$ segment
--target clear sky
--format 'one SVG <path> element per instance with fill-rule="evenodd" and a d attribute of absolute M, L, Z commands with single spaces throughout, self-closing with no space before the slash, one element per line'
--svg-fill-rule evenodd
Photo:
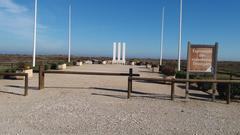
<path fill-rule="evenodd" d="M 123 41 L 127 43 L 127 57 L 144 57 L 159 58 L 160 54 L 161 11 L 164 5 L 166 14 L 164 40 L 164 58 L 177 58 L 178 45 L 179 19 L 179 0 L 70 0 L 42 0 L 38 0 L 39 4 L 38 21 L 37 54 L 68 54 L 68 40 L 67 36 L 68 26 L 68 4 L 72 3 L 72 53 L 75 55 L 86 56 L 112 56 L 112 42 Z M 239 52 L 240 48 L 240 0 L 183 0 L 183 37 L 182 58 L 186 58 L 187 42 L 206 44 L 213 44 L 219 41 L 219 58 L 223 60 L 239 60 L 240 56 Z M 9 53 L 28 54 L 32 53 L 34 15 L 34 0 L 0 0 L 0 53 L 3 54 Z"/>

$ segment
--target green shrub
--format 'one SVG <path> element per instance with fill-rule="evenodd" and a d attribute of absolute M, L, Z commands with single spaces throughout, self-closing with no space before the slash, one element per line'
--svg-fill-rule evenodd
<path fill-rule="evenodd" d="M 31 66 L 28 64 L 22 62 L 18 62 L 20 63 L 17 63 L 17 69 L 20 70 L 26 70 L 31 69 Z"/>
<path fill-rule="evenodd" d="M 217 86 L 217 90 L 219 94 L 219 95 L 221 98 L 225 98 L 226 96 L 226 92 L 228 89 L 228 84 L 223 83 L 219 83 Z M 232 83 L 230 92 L 231 94 L 231 98 L 234 98 L 236 96 L 240 96 L 240 84 L 233 84 Z"/>
<path fill-rule="evenodd" d="M 39 71 L 39 65 L 38 65 L 33 68 L 33 72 L 36 73 Z"/>
<path fill-rule="evenodd" d="M 73 65 L 77 65 L 77 62 L 75 61 L 74 60 Z"/>
<path fill-rule="evenodd" d="M 12 69 L 6 69 L 5 72 L 8 73 L 16 73 L 16 70 L 18 69 L 14 68 Z M 1 79 L 11 79 L 13 77 L 11 76 L 6 75 L 4 76 L 0 76 Z"/>
<path fill-rule="evenodd" d="M 6 69 L 5 72 L 8 73 L 15 73 L 17 69 L 15 68 L 11 69 Z"/>
<path fill-rule="evenodd" d="M 151 67 L 153 68 L 158 67 L 157 64 L 152 64 Z"/>
<path fill-rule="evenodd" d="M 61 65 L 66 63 L 63 61 L 61 61 L 57 63 L 57 65 Z"/>
<path fill-rule="evenodd" d="M 69 62 L 68 61 L 67 66 L 73 66 L 74 65 L 73 62 Z"/>
<path fill-rule="evenodd" d="M 207 90 L 212 89 L 213 85 L 213 83 L 199 82 L 197 84 L 198 89 L 206 91 L 204 90 Z M 209 80 L 214 78 L 210 75 L 200 75 L 202 76 L 197 76 L 196 79 L 203 80 Z"/>
<path fill-rule="evenodd" d="M 163 74 L 167 76 L 174 76 L 176 72 L 175 70 L 176 69 L 170 66 L 163 66 L 161 72 Z"/>
<path fill-rule="evenodd" d="M 52 69 L 56 70 L 58 66 L 58 64 L 56 63 L 52 63 L 50 67 Z"/>
<path fill-rule="evenodd" d="M 44 65 L 44 70 L 48 70 L 51 69 L 51 65 L 47 64 Z"/>
<path fill-rule="evenodd" d="M 212 83 L 200 82 L 198 82 L 197 85 L 198 89 L 202 90 L 206 91 L 204 90 L 208 90 L 212 89 L 213 85 Z"/>
<path fill-rule="evenodd" d="M 179 79 L 186 79 L 187 77 L 187 73 L 184 71 L 177 71 L 176 74 L 176 78 Z"/>
<path fill-rule="evenodd" d="M 186 79 L 187 77 L 187 72 L 185 71 L 177 71 L 176 74 L 176 78 L 179 79 Z M 190 76 L 189 74 L 189 78 L 192 79 L 196 79 L 197 78 L 196 75 L 191 74 Z"/>

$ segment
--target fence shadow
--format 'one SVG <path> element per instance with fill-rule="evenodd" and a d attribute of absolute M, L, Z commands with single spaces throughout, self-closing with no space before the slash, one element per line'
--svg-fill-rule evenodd
<path fill-rule="evenodd" d="M 101 96 L 110 97 L 122 99 L 127 99 L 127 97 L 125 96 L 126 97 L 118 95 L 102 94 L 96 93 L 92 93 L 92 95 L 97 96 Z"/>
<path fill-rule="evenodd" d="M 135 91 L 130 92 L 133 94 L 137 94 L 135 95 L 131 95 L 131 97 L 138 98 L 145 98 L 156 99 L 167 100 L 171 100 L 171 96 L 166 94 L 164 94 L 150 93 Z M 95 95 L 104 96 L 118 98 L 123 99 L 127 99 L 127 90 L 118 89 L 106 88 L 93 87 L 91 88 L 97 90 L 106 91 L 117 92 L 126 93 L 126 96 L 122 97 L 124 96 L 117 95 L 105 94 L 92 93 L 92 95 Z M 183 97 L 174 96 L 177 98 L 181 98 Z"/>
<path fill-rule="evenodd" d="M 9 94 L 11 95 L 24 96 L 24 94 L 22 94 L 11 92 L 4 91 L 0 91 L 0 93 Z"/>
<path fill-rule="evenodd" d="M 91 87 L 59 87 L 53 86 L 49 86 L 44 88 L 53 89 L 91 89 Z"/>
<path fill-rule="evenodd" d="M 19 88 L 24 89 L 25 87 L 24 86 L 10 85 L 5 85 L 6 87 Z M 38 90 L 38 87 L 29 86 L 28 89 L 29 90 Z"/>

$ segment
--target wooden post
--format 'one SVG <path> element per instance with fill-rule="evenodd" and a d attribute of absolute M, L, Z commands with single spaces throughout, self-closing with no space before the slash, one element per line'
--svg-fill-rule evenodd
<path fill-rule="evenodd" d="M 131 67 L 129 70 L 129 76 L 131 80 L 131 93 L 132 91 L 132 81 L 133 73 L 133 69 Z"/>
<path fill-rule="evenodd" d="M 42 63 L 39 67 L 39 90 L 44 89 L 44 67 Z"/>
<path fill-rule="evenodd" d="M 24 96 L 27 96 L 28 94 L 28 75 L 29 74 L 25 75 L 25 87 Z"/>
<path fill-rule="evenodd" d="M 188 42 L 188 51 L 187 55 L 188 59 L 187 64 L 187 72 L 186 79 L 189 79 L 189 76 L 190 72 L 189 74 L 190 62 L 189 63 L 190 55 L 190 51 L 189 53 L 191 46 L 191 42 Z M 189 84 L 191 83 L 187 82 L 186 83 L 186 87 L 185 94 L 185 98 L 188 99 L 189 97 Z"/>
<path fill-rule="evenodd" d="M 214 73 L 213 77 L 216 81 L 217 79 L 217 69 L 218 71 L 217 67 L 218 55 L 218 43 L 215 43 L 215 47 L 214 50 L 215 54 L 213 63 L 214 67 Z M 213 83 L 212 98 L 213 103 L 215 101 L 215 97 L 217 88 L 217 83 Z"/>
<path fill-rule="evenodd" d="M 173 101 L 174 100 L 175 92 L 175 79 L 172 79 L 171 84 L 171 100 Z"/>
<path fill-rule="evenodd" d="M 133 70 L 131 67 L 129 70 L 128 84 L 128 98 L 130 98 L 132 90 L 132 82 Z"/>
<path fill-rule="evenodd" d="M 231 83 L 229 83 L 228 86 L 227 92 L 226 96 L 227 104 L 230 104 L 231 100 Z"/>

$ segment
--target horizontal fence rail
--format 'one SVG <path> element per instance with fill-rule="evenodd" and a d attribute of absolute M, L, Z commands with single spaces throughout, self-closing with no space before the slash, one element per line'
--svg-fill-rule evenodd
<path fill-rule="evenodd" d="M 140 74 L 133 74 L 133 70 L 131 69 L 129 69 L 129 73 L 111 73 L 107 72 L 109 73 L 103 72 L 84 72 L 68 71 L 57 71 L 49 70 L 45 71 L 43 65 L 40 65 L 39 68 L 39 90 L 44 89 L 45 79 L 45 74 L 66 74 L 81 75 L 95 75 L 110 76 L 124 76 L 133 77 L 140 76 Z"/>
<path fill-rule="evenodd" d="M 152 78 L 136 77 L 132 77 L 132 80 L 138 80 L 153 81 L 160 81 L 171 82 L 180 83 L 184 83 L 188 82 L 193 83 L 203 82 L 210 83 L 224 83 L 229 84 L 229 83 L 233 84 L 236 83 L 234 84 L 238 83 L 236 84 L 240 83 L 240 80 L 207 80 L 191 79 L 172 79 L 156 78 Z"/>
<path fill-rule="evenodd" d="M 230 98 L 231 92 L 230 93 L 231 89 L 231 84 L 240 84 L 240 80 L 206 80 L 190 79 L 172 79 L 156 78 L 152 78 L 136 77 L 129 77 L 128 80 L 128 98 L 130 98 L 132 90 L 132 82 L 133 80 L 150 81 L 159 81 L 170 82 L 171 84 L 171 100 L 174 100 L 175 90 L 175 83 L 188 83 L 186 82 L 192 83 L 196 83 L 200 82 L 207 83 L 223 83 L 228 84 L 228 89 L 226 91 L 227 95 L 226 93 L 226 100 L 227 104 L 230 104 L 231 100 Z M 213 91 L 213 95 L 215 94 Z M 213 98 L 214 99 L 215 99 L 214 95 Z"/>
<path fill-rule="evenodd" d="M 107 72 L 109 73 L 101 72 L 83 72 L 69 71 L 54 71 L 48 70 L 50 71 L 44 71 L 44 73 L 53 74 L 74 74 L 89 75 L 97 75 L 112 76 L 128 76 L 131 74 L 127 73 L 111 73 Z M 138 74 L 132 74 L 132 76 L 141 76 Z"/>
<path fill-rule="evenodd" d="M 26 73 L 0 73 L 0 76 L 24 76 L 25 80 L 24 78 L 25 82 L 24 91 L 24 96 L 27 96 L 28 94 L 28 74 Z"/>

